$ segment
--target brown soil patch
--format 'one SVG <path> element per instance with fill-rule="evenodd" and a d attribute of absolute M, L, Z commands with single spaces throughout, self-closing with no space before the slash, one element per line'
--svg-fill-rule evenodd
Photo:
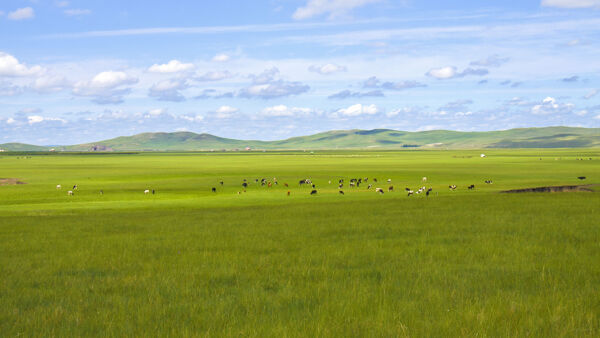
<path fill-rule="evenodd" d="M 577 192 L 581 191 L 588 192 L 594 192 L 590 187 L 595 186 L 591 184 L 589 185 L 578 185 L 556 186 L 538 187 L 534 188 L 514 189 L 515 190 L 500 191 L 503 193 L 517 193 L 538 192 Z"/>
<path fill-rule="evenodd" d="M 0 178 L 0 186 L 9 185 L 16 185 L 25 184 L 27 183 L 17 180 L 19 179 L 13 178 Z"/>

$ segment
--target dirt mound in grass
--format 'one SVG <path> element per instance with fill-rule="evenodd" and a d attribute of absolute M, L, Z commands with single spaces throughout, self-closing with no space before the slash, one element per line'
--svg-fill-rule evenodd
<path fill-rule="evenodd" d="M 516 193 L 539 192 L 576 192 L 580 191 L 593 192 L 591 187 L 596 185 L 589 185 L 576 185 L 556 186 L 538 187 L 534 188 L 514 189 L 515 190 L 500 191 L 503 193 Z"/>
<path fill-rule="evenodd" d="M 19 179 L 13 178 L 0 178 L 0 186 L 9 185 L 16 185 L 25 184 L 27 183 L 17 180 Z"/>

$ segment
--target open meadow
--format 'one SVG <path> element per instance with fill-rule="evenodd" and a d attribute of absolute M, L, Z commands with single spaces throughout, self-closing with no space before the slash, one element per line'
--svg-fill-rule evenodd
<path fill-rule="evenodd" d="M 337 336 L 600 336 L 600 185 L 600 149 L 590 149 L 411 151 L 340 151 L 240 153 L 38 154 L 0 153 L 0 223 L 0 336 L 250 336 L 254 337 Z M 499 193 L 509 189 L 588 184 L 591 191 L 548 193 Z M 351 178 L 370 178 L 358 187 L 349 187 Z M 299 185 L 300 179 L 310 179 L 315 184 L 316 196 L 308 184 Z M 415 191 L 421 186 L 432 187 L 429 197 Z M 338 190 L 339 179 L 344 179 L 343 196 Z M 416 193 L 407 197 L 407 186 Z"/>

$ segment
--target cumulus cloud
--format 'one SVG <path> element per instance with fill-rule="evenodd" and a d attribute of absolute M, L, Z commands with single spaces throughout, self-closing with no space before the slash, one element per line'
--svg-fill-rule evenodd
<path fill-rule="evenodd" d="M 542 0 L 541 5 L 545 7 L 568 8 L 568 9 L 581 8 L 600 8 L 600 0 Z"/>
<path fill-rule="evenodd" d="M 307 115 L 313 112 L 313 110 L 309 108 L 291 107 L 284 105 L 278 105 L 274 106 L 265 108 L 261 111 L 260 115 L 267 117 L 291 117 L 301 115 Z"/>
<path fill-rule="evenodd" d="M 364 115 L 373 115 L 379 112 L 377 106 L 373 104 L 369 105 L 356 104 L 345 108 L 340 109 L 335 112 L 336 116 L 337 115 L 350 117 Z"/>
<path fill-rule="evenodd" d="M 15 20 L 15 21 L 34 18 L 35 14 L 33 8 L 29 7 L 24 7 L 26 8 L 21 8 L 14 11 L 8 13 L 7 18 L 11 20 Z"/>
<path fill-rule="evenodd" d="M 462 71 L 458 71 L 456 67 L 450 66 L 445 66 L 447 67 L 435 68 L 428 71 L 425 75 L 436 78 L 436 79 L 441 80 L 447 79 L 460 78 L 471 75 L 478 76 L 483 76 L 488 74 L 490 72 L 486 69 L 482 68 L 467 68 Z"/>
<path fill-rule="evenodd" d="M 182 79 L 167 79 L 159 82 L 153 85 L 149 90 L 148 95 L 161 101 L 167 101 L 178 102 L 185 101 L 185 97 L 181 93 L 180 91 L 189 88 L 186 80 Z"/>
<path fill-rule="evenodd" d="M 292 17 L 296 20 L 301 20 L 308 19 L 312 17 L 324 14 L 329 14 L 329 18 L 333 18 L 346 15 L 353 9 L 362 6 L 381 1 L 379 0 L 308 0 L 305 6 L 299 8 L 294 12 Z"/>
<path fill-rule="evenodd" d="M 574 105 L 570 103 L 565 103 L 567 104 L 557 102 L 555 98 L 547 97 L 539 104 L 534 105 L 531 109 L 531 113 L 535 115 L 547 115 L 561 113 L 570 113 L 574 109 Z"/>
<path fill-rule="evenodd" d="M 594 89 L 589 92 L 589 93 L 584 96 L 584 100 L 585 99 L 587 100 L 592 98 L 595 97 L 599 92 L 600 94 L 600 90 L 598 89 Z"/>
<path fill-rule="evenodd" d="M 348 90 L 344 90 L 337 93 L 328 96 L 329 99 L 343 99 L 350 98 L 371 97 L 383 97 L 384 93 L 380 90 L 374 90 L 366 92 L 357 92 Z"/>
<path fill-rule="evenodd" d="M 40 75 L 45 71 L 42 67 L 37 65 L 35 66 L 29 67 L 24 64 L 20 63 L 18 59 L 11 55 L 0 51 L 0 76 L 16 77 L 33 76 Z"/>
<path fill-rule="evenodd" d="M 418 113 L 416 112 L 418 111 L 414 108 L 410 107 L 406 107 L 398 109 L 397 109 L 387 112 L 386 115 L 388 117 L 395 117 L 400 115 L 403 116 L 414 114 Z"/>
<path fill-rule="evenodd" d="M 192 70 L 194 67 L 194 65 L 190 63 L 183 63 L 177 60 L 172 60 L 165 64 L 155 64 L 150 67 L 147 71 L 155 73 L 174 73 L 188 71 Z"/>
<path fill-rule="evenodd" d="M 426 85 L 415 81 L 408 81 L 394 82 L 386 81 L 388 82 L 383 82 L 376 77 L 374 76 L 369 78 L 363 82 L 363 88 L 377 88 L 389 90 L 402 90 L 420 87 L 426 87 Z"/>
<path fill-rule="evenodd" d="M 215 117 L 220 119 L 229 118 L 233 117 L 235 113 L 239 111 L 239 109 L 229 106 L 225 105 L 220 107 L 214 112 L 216 113 Z"/>
<path fill-rule="evenodd" d="M 68 9 L 64 11 L 65 15 L 70 16 L 79 16 L 88 15 L 92 13 L 92 11 L 88 9 Z"/>
<path fill-rule="evenodd" d="M 232 75 L 229 71 L 211 71 L 195 77 L 194 79 L 198 81 L 218 81 L 226 79 L 233 77 L 233 73 Z"/>
<path fill-rule="evenodd" d="M 504 58 L 497 55 L 491 55 L 484 59 L 482 59 L 475 61 L 470 62 L 469 66 L 484 67 L 499 67 L 510 60 L 508 57 L 504 57 Z"/>
<path fill-rule="evenodd" d="M 78 82 L 73 86 L 73 94 L 77 96 L 92 97 L 94 102 L 101 104 L 117 104 L 123 102 L 123 96 L 129 93 L 131 89 L 122 87 L 132 85 L 138 82 L 138 79 L 123 72 L 117 71 L 106 71 L 98 74 L 91 80 Z"/>
<path fill-rule="evenodd" d="M 287 81 L 279 78 L 279 71 L 275 66 L 259 74 L 249 76 L 253 81 L 252 85 L 241 90 L 238 94 L 239 97 L 250 98 L 256 98 L 269 99 L 301 94 L 307 92 L 310 88 L 308 85 L 298 82 Z"/>
<path fill-rule="evenodd" d="M 212 59 L 213 62 L 226 62 L 230 60 L 231 58 L 229 55 L 222 53 L 215 55 Z"/>
<path fill-rule="evenodd" d="M 328 64 L 320 65 L 311 65 L 308 69 L 309 71 L 321 74 L 322 75 L 327 75 L 339 72 L 343 72 L 347 71 L 347 67 L 329 63 Z"/>

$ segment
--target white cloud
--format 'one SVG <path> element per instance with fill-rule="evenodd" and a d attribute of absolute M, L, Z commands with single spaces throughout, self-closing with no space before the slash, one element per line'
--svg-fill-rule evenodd
<path fill-rule="evenodd" d="M 307 115 L 314 111 L 309 108 L 292 107 L 288 107 L 285 105 L 276 105 L 278 106 L 267 107 L 262 110 L 260 115 L 268 117 L 290 117 L 300 115 Z"/>
<path fill-rule="evenodd" d="M 294 12 L 292 17 L 296 20 L 302 20 L 324 14 L 329 14 L 329 18 L 333 18 L 346 15 L 353 9 L 359 7 L 372 3 L 378 2 L 381 0 L 308 0 L 305 6 L 299 8 Z"/>
<path fill-rule="evenodd" d="M 64 11 L 65 15 L 70 16 L 79 16 L 88 15 L 92 13 L 92 11 L 88 9 L 69 9 Z"/>
<path fill-rule="evenodd" d="M 212 59 L 213 62 L 226 62 L 230 60 L 231 58 L 229 55 L 223 53 L 215 55 Z"/>
<path fill-rule="evenodd" d="M 15 57 L 11 55 L 6 53 L 0 52 L 0 76 L 20 77 L 23 76 L 33 76 L 38 75 L 44 72 L 44 70 L 41 66 L 37 66 L 28 67 L 18 61 Z"/>
<path fill-rule="evenodd" d="M 40 123 L 46 121 L 60 121 L 58 122 L 66 123 L 66 120 L 59 118 L 49 117 L 45 117 L 37 115 L 33 115 L 31 116 L 27 116 L 27 120 L 28 124 L 32 125 L 33 124 Z"/>
<path fill-rule="evenodd" d="M 374 104 L 368 105 L 357 104 L 350 106 L 347 108 L 343 108 L 336 111 L 336 115 L 348 116 L 371 115 L 373 115 L 379 112 L 378 108 Z"/>
<path fill-rule="evenodd" d="M 329 63 L 328 64 L 320 65 L 311 65 L 308 69 L 309 71 L 318 73 L 322 75 L 327 75 L 339 72 L 343 72 L 347 71 L 347 67 Z"/>
<path fill-rule="evenodd" d="M 34 15 L 34 10 L 30 7 L 24 7 L 26 8 L 21 8 L 14 11 L 8 13 L 7 18 L 11 20 L 21 20 L 34 18 L 35 14 Z"/>
<path fill-rule="evenodd" d="M 78 82 L 74 85 L 73 94 L 79 96 L 93 97 L 95 102 L 101 104 L 115 104 L 123 102 L 123 96 L 129 93 L 132 89 L 122 87 L 134 84 L 138 82 L 138 79 L 123 72 L 117 71 L 106 71 L 98 74 L 91 80 Z"/>
<path fill-rule="evenodd" d="M 448 66 L 447 67 L 437 68 L 432 69 L 427 72 L 426 75 L 429 76 L 439 79 L 449 79 L 455 77 L 457 73 L 457 71 L 456 67 Z"/>
<path fill-rule="evenodd" d="M 439 80 L 457 78 L 464 77 L 469 75 L 482 76 L 486 75 L 490 72 L 487 69 L 481 68 L 474 69 L 469 67 L 459 72 L 456 67 L 450 66 L 445 66 L 447 67 L 436 68 L 429 70 L 425 75 L 435 78 Z"/>
<path fill-rule="evenodd" d="M 387 113 L 386 114 L 387 117 L 394 117 L 399 115 L 414 114 L 416 113 L 416 110 L 413 108 L 407 107 L 403 107 L 405 108 L 397 109 L 393 110 Z"/>
<path fill-rule="evenodd" d="M 592 90 L 587 94 L 583 97 L 587 100 L 588 99 L 590 99 L 595 96 L 599 93 L 600 93 L 600 90 L 598 89 L 594 89 Z"/>
<path fill-rule="evenodd" d="M 241 90 L 238 94 L 239 97 L 250 98 L 256 98 L 269 99 L 301 94 L 308 91 L 310 87 L 300 82 L 284 81 L 286 80 L 278 79 L 279 75 L 279 71 L 276 67 L 272 67 L 257 75 L 250 75 L 250 78 L 254 81 L 252 85 Z"/>
<path fill-rule="evenodd" d="M 161 101 L 167 101 L 178 102 L 185 101 L 185 97 L 181 93 L 180 91 L 189 88 L 187 81 L 183 79 L 170 79 L 161 81 L 153 85 L 149 90 L 149 96 L 156 98 Z"/>
<path fill-rule="evenodd" d="M 565 104 L 557 102 L 555 98 L 548 97 L 543 100 L 541 104 L 534 105 L 531 109 L 531 113 L 535 115 L 547 115 L 559 113 L 568 113 L 572 111 L 574 107 L 574 105 L 570 103 Z"/>
<path fill-rule="evenodd" d="M 177 60 L 172 60 L 165 64 L 155 64 L 149 67 L 148 71 L 156 73 L 174 73 L 192 70 L 194 67 L 194 65 L 190 63 L 183 63 Z"/>
<path fill-rule="evenodd" d="M 541 5 L 545 7 L 570 8 L 600 8 L 600 0 L 542 0 Z"/>
<path fill-rule="evenodd" d="M 230 118 L 234 115 L 233 114 L 239 111 L 238 109 L 230 106 L 225 105 L 220 107 L 215 111 L 216 113 L 215 117 L 221 119 Z"/>

